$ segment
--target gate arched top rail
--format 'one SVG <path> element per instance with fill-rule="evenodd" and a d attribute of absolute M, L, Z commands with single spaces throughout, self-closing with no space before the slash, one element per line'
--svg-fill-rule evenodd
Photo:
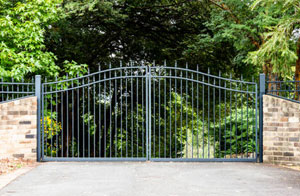
<path fill-rule="evenodd" d="M 178 70 L 191 72 L 197 74 L 203 75 L 208 77 L 212 77 L 212 78 L 224 80 L 230 82 L 236 82 L 246 84 L 252 85 L 256 85 L 256 83 L 254 82 L 250 82 L 241 80 L 237 80 L 228 78 L 226 78 L 219 76 L 214 75 L 207 73 L 202 72 L 195 70 L 187 68 L 176 67 L 160 66 L 152 66 L 149 68 L 162 68 L 162 67 L 166 69 Z"/>
<path fill-rule="evenodd" d="M 58 81 L 48 82 L 46 82 L 42 83 L 46 85 L 50 84 L 54 84 L 73 81 L 83 79 L 101 74 L 109 72 L 116 71 L 131 69 L 146 69 L 146 73 L 147 71 L 147 69 L 159 69 L 163 68 L 164 69 L 168 69 L 184 71 L 188 71 L 188 72 L 202 75 L 213 78 L 218 79 L 219 79 L 230 82 L 234 82 L 252 85 L 256 85 L 256 82 L 251 82 L 240 80 L 232 79 L 214 75 L 187 68 L 176 67 L 164 66 L 148 66 L 142 65 L 140 66 L 125 66 L 113 68 L 110 68 L 102 70 L 92 73 L 79 77 L 72 78 Z M 131 75 L 126 75 L 129 76 Z"/>
<path fill-rule="evenodd" d="M 256 87 L 256 82 L 250 82 L 239 80 L 237 80 L 221 77 L 186 68 L 175 67 L 159 66 L 130 66 L 124 67 L 120 67 L 107 69 L 103 70 L 83 76 L 69 79 L 51 82 L 47 82 L 43 83 L 43 86 L 50 85 L 54 85 L 76 81 L 87 79 L 91 77 L 97 76 L 104 73 L 116 71 L 139 69 L 145 69 L 145 74 L 141 75 L 137 74 L 133 75 L 131 74 L 118 76 L 114 75 L 110 77 L 103 78 L 96 81 L 90 80 L 90 82 L 78 85 L 70 86 L 65 89 L 54 90 L 43 93 L 46 94 L 50 94 L 64 92 L 81 88 L 90 86 L 108 81 L 121 79 L 138 78 L 146 78 L 148 70 L 155 69 L 174 70 L 185 71 L 185 73 L 190 72 L 188 73 L 198 74 L 202 76 L 210 77 L 213 79 L 222 80 L 223 82 L 238 83 L 248 85 L 253 85 L 254 87 L 247 90 L 237 89 L 228 86 L 228 87 L 220 85 L 210 83 L 210 82 L 195 79 L 195 78 L 177 75 L 177 76 L 164 74 L 165 75 L 151 75 L 152 78 L 165 78 L 172 79 L 185 80 L 190 82 L 194 82 L 199 84 L 217 88 L 219 89 L 249 94 L 254 94 L 257 92 Z"/>
<path fill-rule="evenodd" d="M 50 84 L 54 84 L 66 82 L 69 82 L 77 80 L 83 79 L 94 76 L 104 73 L 114 71 L 130 69 L 146 69 L 149 67 L 147 66 L 122 66 L 124 67 L 111 68 L 103 70 L 102 70 L 92 73 L 79 77 L 72 78 L 58 81 L 50 82 L 48 82 L 42 83 L 46 85 Z"/>
<path fill-rule="evenodd" d="M 183 77 L 175 76 L 152 76 L 155 78 L 166 78 L 173 79 L 184 80 L 201 84 L 212 87 L 216 87 L 216 88 L 229 91 L 242 93 L 249 94 L 254 94 L 257 92 L 256 89 L 252 90 L 245 91 L 247 90 L 238 90 L 233 88 L 229 88 L 221 86 L 211 84 L 207 82 L 205 82 L 198 80 Z M 113 77 L 96 81 L 88 82 L 90 83 L 80 85 L 75 87 L 70 87 L 66 89 L 59 90 L 55 90 L 50 92 L 44 92 L 44 94 L 51 94 L 69 91 L 81 88 L 90 86 L 108 81 L 120 79 L 137 78 L 145 78 L 145 76 L 132 76 L 128 75 L 130 76 L 114 77 Z M 59 83 L 61 83 L 60 81 Z"/>

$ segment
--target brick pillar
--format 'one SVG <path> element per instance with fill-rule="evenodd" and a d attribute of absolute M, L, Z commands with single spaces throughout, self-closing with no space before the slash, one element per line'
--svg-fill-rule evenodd
<path fill-rule="evenodd" d="M 36 160 L 36 151 L 37 115 L 37 97 L 31 97 L 3 103 L 0 104 L 0 159 L 7 158 L 21 158 L 27 160 Z"/>
<path fill-rule="evenodd" d="M 268 95 L 264 95 L 263 99 L 264 105 L 263 104 L 264 116 L 264 138 L 263 136 L 264 144 L 264 162 L 275 164 L 285 164 L 300 165 L 300 104 L 290 101 L 272 96 Z"/>

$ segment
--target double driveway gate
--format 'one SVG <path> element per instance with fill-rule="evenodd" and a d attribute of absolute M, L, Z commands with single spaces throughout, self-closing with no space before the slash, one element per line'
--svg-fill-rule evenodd
<path fill-rule="evenodd" d="M 80 77 L 58 81 L 50 82 L 45 81 L 41 86 L 40 141 L 41 150 L 40 154 L 43 161 L 144 161 L 148 160 L 155 161 L 256 161 L 258 148 L 257 109 L 257 84 L 253 82 L 240 81 L 212 75 L 187 68 L 182 68 L 177 66 L 171 67 L 154 65 L 150 66 L 137 66 L 129 65 L 106 69 Z"/>

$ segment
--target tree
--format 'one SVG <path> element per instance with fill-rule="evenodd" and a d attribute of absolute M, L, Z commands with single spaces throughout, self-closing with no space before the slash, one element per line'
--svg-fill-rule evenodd
<path fill-rule="evenodd" d="M 292 66 L 296 65 L 295 74 L 296 80 L 300 81 L 300 37 L 299 33 L 300 13 L 300 2 L 296 0 L 256 0 L 252 6 L 253 10 L 257 9 L 259 5 L 264 6 L 266 11 L 263 14 L 265 18 L 272 19 L 270 15 L 277 15 L 277 19 L 265 27 L 266 31 L 262 36 L 264 41 L 262 47 L 258 50 L 250 53 L 248 60 L 253 63 L 257 65 L 264 64 L 268 62 L 273 65 L 273 72 L 283 76 L 291 76 L 292 72 Z"/>
<path fill-rule="evenodd" d="M 58 63 L 66 60 L 74 60 L 79 63 L 87 63 L 92 70 L 97 70 L 99 62 L 118 61 L 121 59 L 127 61 L 131 59 L 136 61 L 143 60 L 150 62 L 156 60 L 159 64 L 166 60 L 173 64 L 173 60 L 178 60 L 178 66 L 186 66 L 180 60 L 189 62 L 191 68 L 195 68 L 198 63 L 201 71 L 207 71 L 207 67 L 211 67 L 212 73 L 218 73 L 219 68 L 224 72 L 231 67 L 232 53 L 231 55 L 232 43 L 224 42 L 220 42 L 219 44 L 198 42 L 198 36 L 200 37 L 204 34 L 213 34 L 205 24 L 209 18 L 209 7 L 207 3 L 198 1 L 177 0 L 157 1 L 131 1 L 125 0 L 111 1 L 89 0 L 79 1 L 69 0 L 64 2 L 64 11 L 65 15 L 64 19 L 53 24 L 53 28 L 48 30 L 47 37 L 47 46 L 58 58 Z M 239 68 L 235 69 L 239 72 Z"/>
<path fill-rule="evenodd" d="M 236 73 L 243 73 L 251 77 L 254 74 L 258 74 L 261 69 L 272 78 L 274 78 L 273 70 L 277 71 L 276 66 L 274 66 L 272 62 L 267 59 L 260 59 L 258 63 L 249 60 L 248 56 L 253 54 L 252 52 L 259 50 L 264 46 L 265 39 L 263 34 L 270 30 L 265 26 L 272 26 L 279 20 L 278 13 L 269 11 L 267 16 L 264 12 L 266 11 L 263 6 L 257 7 L 253 10 L 251 10 L 252 0 L 247 0 L 243 1 L 237 0 L 207 0 L 206 3 L 209 7 L 209 17 L 205 23 L 205 25 L 209 30 L 203 33 L 197 37 L 197 41 L 192 42 L 188 47 L 195 49 L 194 52 L 198 50 L 200 53 L 202 45 L 207 45 L 211 47 L 217 46 L 219 48 L 226 47 L 228 54 L 224 53 L 230 61 L 229 66 L 226 70 Z"/>
<path fill-rule="evenodd" d="M 0 0 L 0 76 L 5 77 L 12 77 L 19 79 L 29 74 L 36 73 L 44 74 L 52 76 L 57 75 L 59 67 L 55 66 L 55 55 L 47 50 L 44 43 L 44 36 L 46 28 L 51 28 L 51 23 L 58 19 L 58 4 L 62 1 L 58 0 L 48 0 L 14 1 Z"/>

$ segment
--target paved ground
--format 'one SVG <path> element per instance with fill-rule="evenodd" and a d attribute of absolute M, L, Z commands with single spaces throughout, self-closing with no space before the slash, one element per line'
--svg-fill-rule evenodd
<path fill-rule="evenodd" d="M 300 172 L 287 169 L 283 169 L 265 165 L 250 163 L 148 163 L 107 163 L 45 163 L 40 165 L 26 174 L 18 178 L 0 191 L 1 196 L 11 195 L 18 196 L 70 196 L 116 196 L 123 195 L 127 196 L 168 195 L 172 196 L 183 195 L 231 195 L 275 196 L 300 195 Z"/>

